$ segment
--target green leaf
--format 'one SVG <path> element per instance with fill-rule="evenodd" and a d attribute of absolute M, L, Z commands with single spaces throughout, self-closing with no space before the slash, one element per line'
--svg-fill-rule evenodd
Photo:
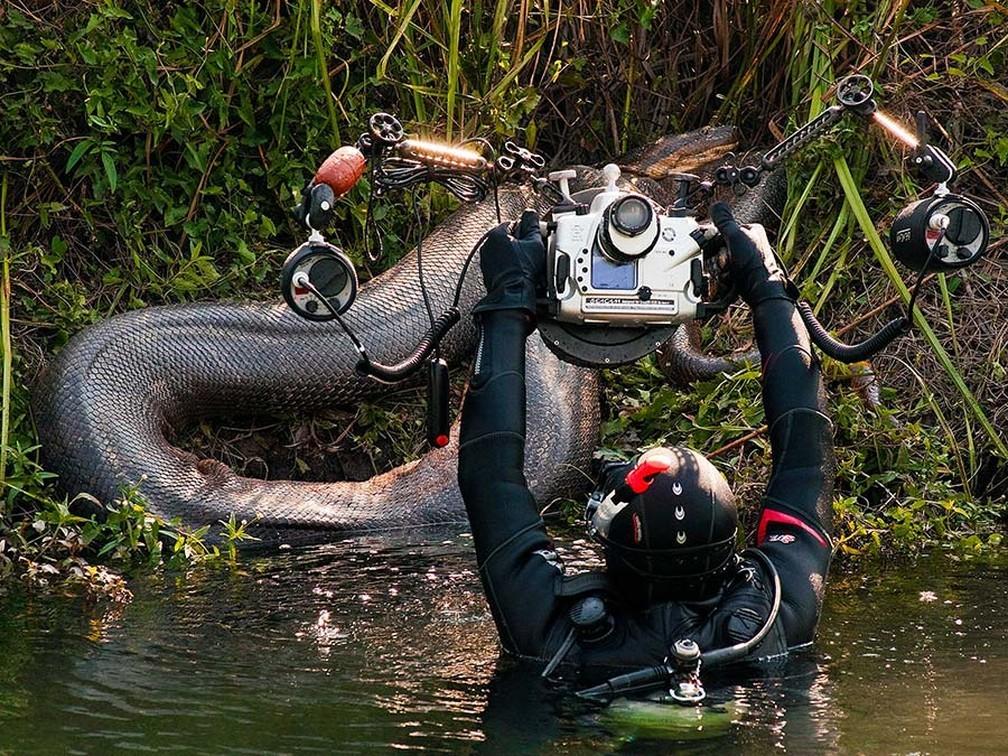
<path fill-rule="evenodd" d="M 628 26 L 625 22 L 621 22 L 611 30 L 610 35 L 613 40 L 624 45 L 628 44 L 630 36 L 630 31 Z"/>
<path fill-rule="evenodd" d="M 117 171 L 112 153 L 104 150 L 101 154 L 101 160 L 103 164 L 108 181 L 110 190 L 116 192 L 118 178 Z"/>
<path fill-rule="evenodd" d="M 69 172 L 81 159 L 94 144 L 91 139 L 85 138 L 78 143 L 72 151 L 68 159 L 65 170 Z"/>

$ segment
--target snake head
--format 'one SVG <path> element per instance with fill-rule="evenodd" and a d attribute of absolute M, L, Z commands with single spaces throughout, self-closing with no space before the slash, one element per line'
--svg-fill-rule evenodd
<path fill-rule="evenodd" d="M 703 175 L 711 173 L 738 144 L 733 127 L 708 127 L 692 132 L 663 136 L 650 145 L 629 154 L 621 164 L 625 173 L 646 177 L 659 182 L 674 181 L 676 174 L 690 173 Z"/>

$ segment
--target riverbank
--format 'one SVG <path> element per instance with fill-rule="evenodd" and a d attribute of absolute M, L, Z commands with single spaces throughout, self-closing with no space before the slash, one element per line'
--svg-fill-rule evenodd
<path fill-rule="evenodd" d="M 921 106 L 940 118 L 933 135 L 964 169 L 958 189 L 976 196 L 992 219 L 994 244 L 987 261 L 961 274 L 938 277 L 921 302 L 932 333 L 918 331 L 870 366 L 878 391 L 836 364 L 828 364 L 839 461 L 836 510 L 841 555 L 909 554 L 931 544 L 971 551 L 998 548 L 1005 525 L 1008 320 L 1003 240 L 1008 210 L 1008 96 L 1004 7 L 994 2 L 880 3 L 864 9 L 827 2 L 661 4 L 643 1 L 584 4 L 426 2 L 325 4 L 309 0 L 236 6 L 223 2 L 160 4 L 124 0 L 94 6 L 10 2 L 0 12 L 0 86 L 5 116 L 0 123 L 3 389 L 0 472 L 3 496 L 0 572 L 39 584 L 81 581 L 99 588 L 119 569 L 138 562 L 229 557 L 228 543 L 218 555 L 195 533 L 147 516 L 142 500 L 127 491 L 104 525 L 78 518 L 39 461 L 28 398 L 47 361 L 78 330 L 126 309 L 183 301 L 274 296 L 281 260 L 300 237 L 287 211 L 315 166 L 335 145 L 354 140 L 373 110 L 394 110 L 416 131 L 458 136 L 516 137 L 560 163 L 604 161 L 666 134 L 714 123 L 736 123 L 741 147 L 768 144 L 830 102 L 832 81 L 855 69 L 873 76 L 888 110 L 907 120 Z M 846 121 L 830 140 L 807 150 L 788 173 L 788 201 L 776 243 L 804 294 L 834 328 L 877 309 L 851 333 L 866 335 L 891 314 L 880 305 L 896 295 L 882 238 L 893 215 L 918 192 L 897 149 L 876 132 Z M 752 502 L 769 469 L 756 374 L 746 370 L 680 393 L 666 386 L 651 361 L 606 375 L 603 445 L 619 452 L 665 440 L 714 453 L 744 498 Z M 350 414 L 273 418 L 200 424 L 185 443 L 248 474 L 355 478 L 379 472 L 423 453 L 417 397 L 405 394 Z M 411 199 L 376 204 L 391 265 L 413 239 Z M 339 204 L 335 235 L 370 276 L 362 257 L 366 194 L 358 189 Z M 745 312 L 739 311 L 707 327 L 706 341 L 715 351 L 746 344 Z M 433 192 L 417 200 L 436 219 L 451 206 L 444 194 Z M 232 545 L 242 540 L 241 523 L 233 523 Z"/>

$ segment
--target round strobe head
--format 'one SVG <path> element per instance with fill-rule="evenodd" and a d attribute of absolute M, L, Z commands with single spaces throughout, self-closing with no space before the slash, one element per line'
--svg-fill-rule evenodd
<path fill-rule="evenodd" d="M 358 288 L 358 278 L 353 264 L 341 250 L 327 243 L 310 241 L 295 249 L 288 257 L 283 266 L 281 276 L 281 291 L 288 306 L 300 316 L 308 320 L 322 322 L 335 319 L 335 315 L 315 293 L 314 288 L 339 315 L 343 313 L 354 303 Z"/>
<path fill-rule="evenodd" d="M 906 207 L 894 220 L 890 234 L 890 243 L 896 258 L 913 271 L 919 271 L 924 267 L 931 272 L 941 272 L 963 268 L 976 262 L 982 257 L 989 243 L 990 233 L 989 221 L 981 208 L 968 198 L 952 194 L 942 194 L 920 200 Z"/>

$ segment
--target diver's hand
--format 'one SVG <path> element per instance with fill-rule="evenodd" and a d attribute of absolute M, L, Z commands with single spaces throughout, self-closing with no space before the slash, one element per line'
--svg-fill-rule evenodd
<path fill-rule="evenodd" d="M 474 313 L 505 309 L 519 309 L 534 317 L 537 292 L 545 291 L 546 251 L 540 231 L 538 214 L 532 210 L 524 210 L 514 235 L 509 235 L 508 224 L 503 224 L 491 231 L 480 253 L 480 265 L 487 294 L 474 308 Z"/>
<path fill-rule="evenodd" d="M 711 206 L 710 217 L 725 241 L 730 255 L 729 267 L 732 278 L 742 298 L 752 307 L 764 300 L 776 298 L 794 299 L 788 290 L 786 278 L 779 266 L 763 226 L 758 224 L 739 225 L 728 206 L 723 201 Z"/>
<path fill-rule="evenodd" d="M 509 227 L 506 222 L 491 231 L 481 251 L 480 264 L 487 291 L 491 292 L 510 281 L 523 277 L 533 282 L 537 288 L 545 283 L 546 256 L 544 243 L 539 228 L 539 216 L 534 210 L 528 209 L 522 213 L 513 236 L 509 233 Z"/>

